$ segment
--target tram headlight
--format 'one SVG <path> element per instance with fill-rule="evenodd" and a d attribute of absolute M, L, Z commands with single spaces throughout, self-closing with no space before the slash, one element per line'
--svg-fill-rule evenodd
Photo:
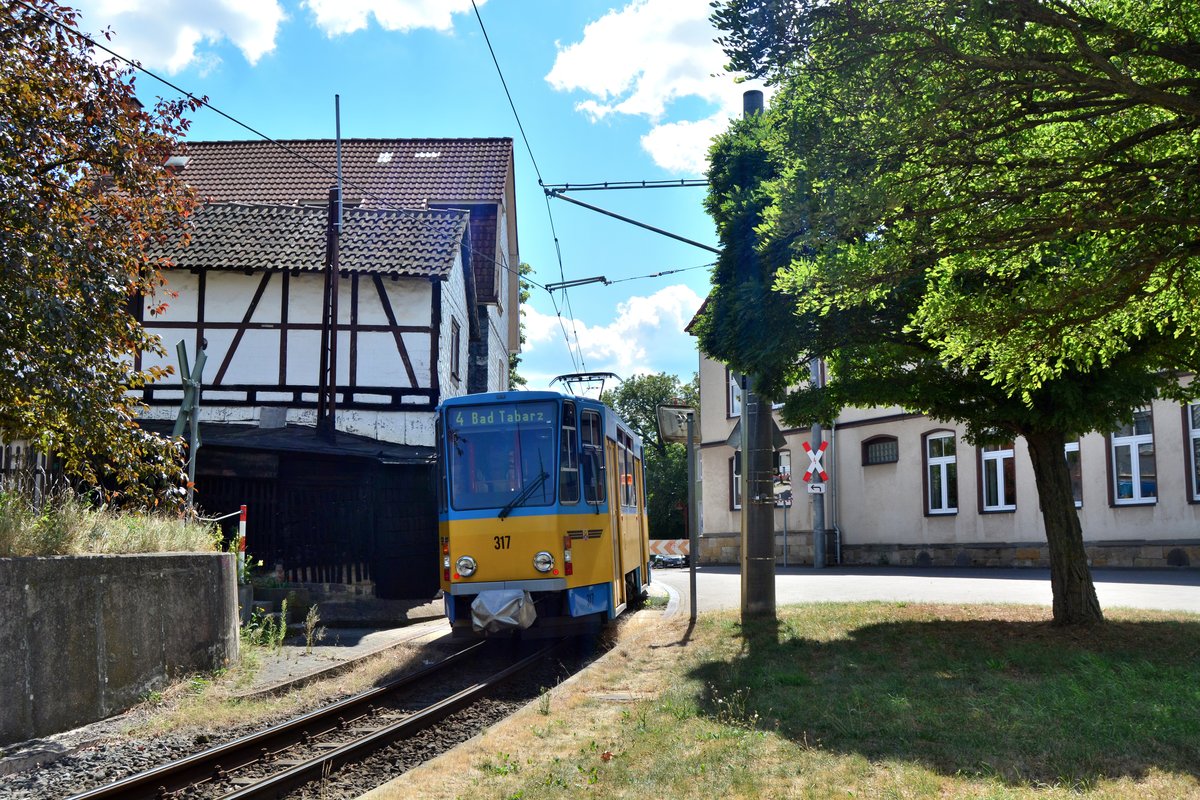
<path fill-rule="evenodd" d="M 474 558 L 467 556 L 460 556 L 456 562 L 456 569 L 459 576 L 466 578 L 470 577 L 477 571 L 477 564 Z"/>
<path fill-rule="evenodd" d="M 549 573 L 554 567 L 555 562 L 553 555 L 547 551 L 540 551 L 534 556 L 533 563 L 536 570 L 543 573 Z"/>

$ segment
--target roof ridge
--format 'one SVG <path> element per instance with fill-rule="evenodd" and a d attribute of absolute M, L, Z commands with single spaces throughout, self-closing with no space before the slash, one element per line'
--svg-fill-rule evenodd
<path fill-rule="evenodd" d="M 351 137 L 342 139 L 343 144 L 350 143 L 411 142 L 514 142 L 512 137 L 497 136 L 499 137 Z M 182 140 L 179 144 L 185 145 L 194 144 L 248 144 L 266 146 L 279 144 L 314 143 L 335 143 L 337 139 L 329 138 L 273 139 L 272 140 L 254 139 Z"/>
<path fill-rule="evenodd" d="M 369 206 L 345 205 L 342 213 L 351 214 L 364 213 L 379 216 L 396 215 L 411 216 L 416 214 L 437 215 L 459 218 L 468 218 L 471 212 L 466 209 L 443 207 L 387 207 L 381 208 Z M 209 200 L 200 204 L 197 208 L 236 208 L 291 211 L 325 214 L 326 205 L 304 204 L 261 203 L 242 201 L 215 201 Z"/>

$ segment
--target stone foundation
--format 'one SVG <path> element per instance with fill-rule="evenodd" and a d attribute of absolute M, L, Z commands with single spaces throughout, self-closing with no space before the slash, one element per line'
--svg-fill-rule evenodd
<path fill-rule="evenodd" d="M 870 545 L 842 543 L 841 565 L 852 566 L 980 567 L 1049 567 L 1047 544 L 1034 543 L 904 545 L 886 544 Z M 1200 567 L 1200 540 L 1177 540 L 1173 541 L 1121 541 L 1085 543 L 1090 565 L 1097 568 L 1139 568 Z M 700 539 L 700 565 L 738 565 L 741 559 L 741 536 L 739 532 L 704 534 Z M 813 564 L 813 539 L 811 531 L 789 531 L 787 538 L 787 565 Z M 836 539 L 830 531 L 826 547 L 826 564 L 838 564 Z M 784 535 L 776 531 L 775 548 L 777 565 L 784 565 Z"/>
<path fill-rule="evenodd" d="M 943 567 L 1049 567 L 1048 546 L 1044 543 L 999 543 L 907 546 L 889 545 L 842 545 L 843 564 L 850 565 L 932 566 Z M 1200 567 L 1200 539 L 1156 542 L 1134 541 L 1084 542 L 1090 565 L 1096 568 L 1143 568 Z"/>

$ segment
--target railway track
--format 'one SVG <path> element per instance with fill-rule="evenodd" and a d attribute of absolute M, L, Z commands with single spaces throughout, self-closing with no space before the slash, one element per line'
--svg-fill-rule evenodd
<path fill-rule="evenodd" d="M 281 797 L 357 763 L 384 748 L 404 740 L 485 698 L 506 680 L 527 670 L 556 650 L 563 643 L 556 640 L 500 670 L 470 678 L 462 689 L 412 711 L 403 708 L 402 695 L 428 685 L 445 685 L 455 673 L 484 655 L 489 642 L 478 642 L 422 670 L 289 721 L 159 767 L 71 796 L 68 800 L 171 800 L 175 798 L 219 798 L 237 800 Z"/>

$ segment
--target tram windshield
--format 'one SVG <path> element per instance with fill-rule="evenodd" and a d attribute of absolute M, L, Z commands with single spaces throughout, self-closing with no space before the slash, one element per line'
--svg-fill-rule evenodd
<path fill-rule="evenodd" d="M 446 413 L 446 453 L 452 507 L 461 510 L 510 507 L 551 505 L 555 498 L 556 452 L 554 441 L 557 428 L 557 408 L 554 402 L 526 402 L 452 407 Z"/>

